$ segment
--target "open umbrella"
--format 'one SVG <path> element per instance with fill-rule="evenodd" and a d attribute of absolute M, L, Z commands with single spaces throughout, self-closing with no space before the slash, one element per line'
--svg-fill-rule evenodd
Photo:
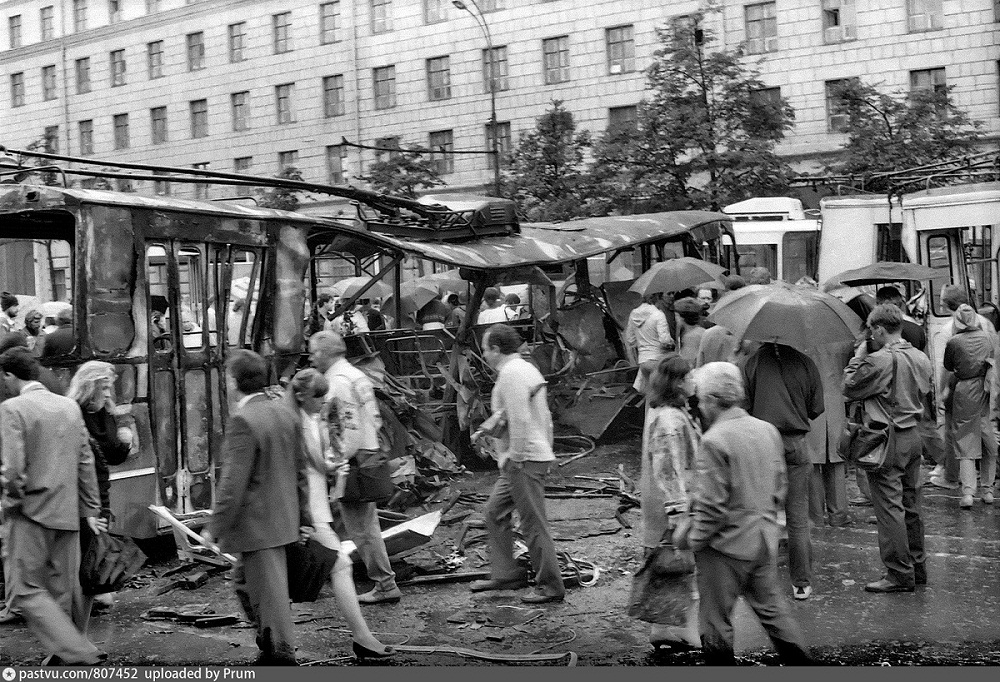
<path fill-rule="evenodd" d="M 465 292 L 471 283 L 461 277 L 458 269 L 451 269 L 442 272 L 430 274 L 419 278 L 414 281 L 432 283 L 437 286 L 441 293 L 448 292 L 453 292 L 458 293 Z"/>
<path fill-rule="evenodd" d="M 432 283 L 422 279 L 406 282 L 400 285 L 400 292 L 403 312 L 414 312 L 419 310 L 428 303 L 439 296 L 439 289 Z M 391 308 L 394 296 L 390 295 L 383 303 L 383 307 Z"/>
<path fill-rule="evenodd" d="M 708 280 L 717 279 L 726 269 L 710 262 L 690 257 L 681 257 L 654 264 L 651 268 L 641 275 L 629 289 L 644 296 L 656 293 L 663 293 L 680 291 L 697 285 Z"/>
<path fill-rule="evenodd" d="M 349 298 L 353 296 L 365 286 L 372 278 L 368 276 L 357 276 L 341 280 L 331 286 L 331 291 L 342 298 Z M 363 295 L 364 298 L 385 298 L 392 294 L 392 289 L 387 285 L 380 281 L 374 283 Z"/>
<path fill-rule="evenodd" d="M 915 263 L 883 262 L 877 262 L 870 265 L 846 271 L 834 276 L 824 283 L 823 290 L 828 291 L 844 285 L 854 286 L 905 281 L 919 281 L 935 279 L 950 279 L 950 273 L 948 269 L 937 269 Z"/>
<path fill-rule="evenodd" d="M 862 319 L 845 304 L 835 297 L 812 288 L 792 285 L 778 281 L 767 285 L 752 285 L 733 292 L 721 299 L 707 319 L 727 328 L 737 337 L 752 341 L 780 343 L 804 352 L 821 345 L 855 340 L 862 331 Z"/>

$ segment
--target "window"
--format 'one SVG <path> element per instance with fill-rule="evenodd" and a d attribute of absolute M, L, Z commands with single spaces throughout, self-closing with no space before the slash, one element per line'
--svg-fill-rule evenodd
<path fill-rule="evenodd" d="M 15 49 L 22 46 L 22 34 L 21 30 L 22 26 L 22 19 L 20 15 L 9 16 L 8 22 L 9 26 L 9 41 L 10 49 Z"/>
<path fill-rule="evenodd" d="M 294 121 L 294 117 L 292 107 L 292 97 L 294 84 L 286 84 L 275 87 L 276 100 L 277 124 L 286 124 Z"/>
<path fill-rule="evenodd" d="M 935 93 L 945 91 L 947 87 L 946 80 L 946 72 L 944 67 L 931 69 L 910 71 L 910 89 L 912 93 L 919 90 L 927 90 L 935 92 Z"/>
<path fill-rule="evenodd" d="M 283 151 L 278 153 L 278 160 L 279 170 L 283 170 L 287 168 L 297 166 L 299 158 L 297 150 L 292 150 L 288 151 Z"/>
<path fill-rule="evenodd" d="M 44 151 L 48 153 L 57 154 L 59 153 L 59 125 L 54 125 L 52 126 L 46 126 L 43 133 L 44 145 Z"/>
<path fill-rule="evenodd" d="M 454 151 L 453 134 L 453 130 L 445 130 L 429 133 L 430 160 L 431 164 L 440 175 L 449 174 L 454 172 L 454 156 L 450 152 Z"/>
<path fill-rule="evenodd" d="M 252 166 L 252 156 L 240 157 L 234 159 L 234 172 L 238 173 L 249 174 Z M 251 196 L 252 192 L 252 188 L 250 186 L 242 185 L 237 185 L 235 188 L 235 195 L 239 197 Z"/>
<path fill-rule="evenodd" d="M 24 72 L 12 73 L 10 77 L 11 87 L 11 99 L 12 107 L 19 107 L 25 105 L 24 92 Z"/>
<path fill-rule="evenodd" d="M 272 16 L 274 53 L 279 54 L 292 51 L 291 26 L 291 12 L 283 12 Z"/>
<path fill-rule="evenodd" d="M 392 30 L 391 14 L 392 8 L 391 0 L 371 0 L 371 29 L 373 33 L 380 33 L 387 32 Z"/>
<path fill-rule="evenodd" d="M 125 84 L 126 65 L 125 56 L 125 51 L 122 49 L 110 52 L 110 59 L 111 86 L 121 86 Z"/>
<path fill-rule="evenodd" d="M 375 154 L 376 162 L 381 162 L 385 157 L 388 149 L 388 159 L 393 159 L 398 157 L 398 151 L 400 148 L 400 138 L 397 136 L 390 136 L 376 139 L 373 146 L 377 148 Z"/>
<path fill-rule="evenodd" d="M 167 143 L 167 110 L 166 106 L 161 106 L 150 109 L 151 129 L 151 141 L 153 145 Z"/>
<path fill-rule="evenodd" d="M 245 22 L 239 22 L 228 26 L 229 48 L 229 62 L 234 63 L 244 60 L 245 38 Z"/>
<path fill-rule="evenodd" d="M 822 0 L 822 19 L 824 42 L 828 44 L 842 42 L 856 39 L 857 35 L 856 26 L 856 9 L 855 0 Z"/>
<path fill-rule="evenodd" d="M 445 0 L 424 0 L 424 24 L 430 24 L 442 22 L 447 19 L 446 12 Z"/>
<path fill-rule="evenodd" d="M 495 91 L 504 91 L 508 89 L 508 71 L 507 48 L 505 45 L 488 50 L 482 50 L 483 63 L 484 92 L 490 92 L 491 84 Z M 492 56 L 492 74 L 490 59 Z"/>
<path fill-rule="evenodd" d="M 503 8 L 503 0 L 478 0 L 479 8 L 481 12 L 489 12 L 496 11 Z"/>
<path fill-rule="evenodd" d="M 326 147 L 327 182 L 332 185 L 336 185 L 345 184 L 346 147 L 343 145 L 331 145 Z"/>
<path fill-rule="evenodd" d="M 123 192 L 130 193 L 135 191 L 133 184 L 131 179 L 127 178 L 116 178 L 115 183 L 116 190 L 119 192 Z"/>
<path fill-rule="evenodd" d="M 189 102 L 190 110 L 191 138 L 200 138 L 208 136 L 208 105 L 206 99 L 200 99 Z"/>
<path fill-rule="evenodd" d="M 497 138 L 497 150 L 499 153 L 501 169 L 509 166 L 508 156 L 511 150 L 511 127 L 509 122 L 499 122 L 496 124 Z M 486 149 L 491 152 L 488 156 L 488 169 L 493 170 L 496 164 L 496 160 L 492 153 L 493 149 L 493 128 L 489 123 L 485 127 Z"/>
<path fill-rule="evenodd" d="M 160 11 L 161 0 L 146 0 L 146 14 L 152 14 Z"/>
<path fill-rule="evenodd" d="M 47 101 L 57 99 L 56 69 L 55 65 L 48 65 L 41 68 L 42 88 L 43 100 Z"/>
<path fill-rule="evenodd" d="M 241 91 L 231 95 L 233 127 L 233 131 L 244 131 L 250 129 L 249 95 L 249 91 Z"/>
<path fill-rule="evenodd" d="M 129 134 L 129 117 L 127 113 L 114 115 L 113 120 L 114 142 L 114 148 L 117 150 L 124 149 L 128 149 L 130 145 Z"/>
<path fill-rule="evenodd" d="M 751 54 L 768 52 L 777 50 L 777 33 L 776 2 L 770 2 L 745 6 L 746 51 Z"/>
<path fill-rule="evenodd" d="M 635 71 L 635 49 L 633 33 L 633 26 L 629 25 L 607 29 L 606 34 L 608 67 L 609 73 L 613 75 Z"/>
<path fill-rule="evenodd" d="M 320 4 L 320 44 L 328 44 L 336 42 L 336 33 L 340 27 L 340 1 L 328 2 Z"/>
<path fill-rule="evenodd" d="M 87 30 L 87 4 L 86 0 L 73 0 L 74 32 L 81 32 Z"/>
<path fill-rule="evenodd" d="M 121 19 L 121 8 L 122 0 L 108 0 L 109 23 L 118 23 Z"/>
<path fill-rule="evenodd" d="M 155 79 L 163 76 L 162 68 L 163 66 L 163 41 L 155 41 L 147 44 L 147 62 L 149 79 Z"/>
<path fill-rule="evenodd" d="M 328 118 L 345 114 L 344 97 L 344 87 L 342 74 L 323 78 L 323 90 L 324 116 Z"/>
<path fill-rule="evenodd" d="M 186 35 L 188 67 L 189 71 L 199 70 L 204 68 L 205 49 L 203 32 L 197 32 Z"/>
<path fill-rule="evenodd" d="M 847 104 L 843 100 L 840 94 L 841 89 L 851 83 L 852 79 L 839 79 L 825 82 L 825 88 L 828 132 L 841 133 L 846 132 L 849 122 L 849 116 Z"/>
<path fill-rule="evenodd" d="M 54 39 L 54 6 L 47 6 L 40 9 L 40 19 L 41 37 L 42 41 Z"/>
<path fill-rule="evenodd" d="M 637 106 L 631 105 L 609 108 L 609 116 L 608 131 L 613 133 L 634 132 L 637 130 Z"/>
<path fill-rule="evenodd" d="M 91 92 L 90 67 L 90 61 L 89 56 L 75 60 L 76 90 L 77 95 Z"/>
<path fill-rule="evenodd" d="M 750 92 L 750 98 L 751 102 L 761 105 L 776 105 L 780 103 L 781 96 L 780 87 L 769 87 L 756 90 Z"/>
<path fill-rule="evenodd" d="M 545 84 L 556 84 L 569 80 L 569 36 L 562 36 L 543 40 L 543 49 Z"/>
<path fill-rule="evenodd" d="M 394 66 L 388 66 L 373 69 L 374 93 L 374 109 L 384 109 L 396 106 L 395 81 L 395 70 Z"/>
<path fill-rule="evenodd" d="M 165 196 L 170 195 L 171 191 L 170 184 L 167 180 L 154 180 L 154 193 L 159 196 Z M 162 177 L 169 177 L 169 174 L 160 172 L 154 172 L 152 175 Z"/>
<path fill-rule="evenodd" d="M 942 0 L 907 0 L 908 27 L 910 32 L 917 32 L 943 29 L 943 15 Z"/>
<path fill-rule="evenodd" d="M 80 154 L 85 156 L 92 154 L 94 150 L 93 145 L 93 120 L 84 120 L 78 122 L 79 146 Z"/>
<path fill-rule="evenodd" d="M 427 59 L 426 64 L 428 84 L 428 98 L 433 101 L 447 99 L 451 98 L 450 79 L 449 58 L 446 56 L 442 57 Z"/>
<path fill-rule="evenodd" d="M 194 196 L 196 199 L 207 200 L 209 197 L 209 183 L 194 183 Z M 192 164 L 192 168 L 202 170 L 209 170 L 210 162 L 202 162 L 198 163 Z"/>

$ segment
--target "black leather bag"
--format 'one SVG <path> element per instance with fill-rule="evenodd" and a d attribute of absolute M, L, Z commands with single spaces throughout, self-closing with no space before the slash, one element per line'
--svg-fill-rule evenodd
<path fill-rule="evenodd" d="M 359 450 L 349 461 L 350 468 L 342 497 L 339 501 L 349 503 L 365 503 L 369 502 L 382 503 L 388 500 L 394 493 L 395 487 L 391 480 L 391 474 L 388 453 L 382 450 Z"/>
<path fill-rule="evenodd" d="M 895 427 L 891 417 L 896 405 L 895 386 L 897 364 L 895 351 L 891 350 L 892 358 L 892 374 L 889 386 L 890 402 L 886 412 L 890 417 L 889 423 L 873 422 L 865 422 L 863 409 L 860 403 L 856 406 L 854 415 L 848 415 L 841 435 L 840 444 L 841 455 L 861 469 L 867 471 L 877 471 L 885 467 L 895 449 Z"/>
<path fill-rule="evenodd" d="M 336 550 L 329 549 L 311 537 L 306 543 L 296 543 L 286 546 L 286 553 L 289 593 L 290 600 L 296 603 L 316 601 L 323 586 L 330 576 L 339 554 Z"/>
<path fill-rule="evenodd" d="M 81 532 L 81 543 L 83 547 L 79 576 L 84 595 L 95 595 L 120 591 L 130 579 L 136 575 L 146 561 L 147 557 L 130 538 L 103 533 L 96 536 L 84 522 Z"/>

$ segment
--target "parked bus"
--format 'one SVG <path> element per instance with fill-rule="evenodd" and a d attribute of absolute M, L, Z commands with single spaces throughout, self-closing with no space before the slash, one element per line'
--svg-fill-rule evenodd
<path fill-rule="evenodd" d="M 722 211 L 732 218 L 737 245 L 728 237 L 723 238 L 723 262 L 732 270 L 748 271 L 755 267 L 766 267 L 775 278 L 794 283 L 805 277 L 816 279 L 820 226 L 819 220 L 807 217 L 800 200 L 786 197 L 751 198 L 725 207 Z"/>

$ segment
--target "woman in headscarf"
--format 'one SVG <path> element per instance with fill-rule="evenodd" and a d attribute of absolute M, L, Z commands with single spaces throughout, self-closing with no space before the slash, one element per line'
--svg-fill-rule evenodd
<path fill-rule="evenodd" d="M 688 488 L 700 439 L 700 431 L 686 409 L 687 401 L 694 392 L 691 363 L 678 355 L 672 354 L 661 360 L 651 374 L 646 390 L 647 398 L 650 408 L 647 412 L 642 445 L 641 508 L 643 519 L 643 543 L 646 555 L 658 547 L 670 545 L 677 522 L 687 512 L 689 503 Z M 684 625 L 651 624 L 650 641 L 654 647 L 666 646 L 685 648 L 700 647 L 697 618 L 697 595 L 692 593 Z"/>
<path fill-rule="evenodd" d="M 81 365 L 71 380 L 66 396 L 77 402 L 80 406 L 90 439 L 99 491 L 101 507 L 100 516 L 103 531 L 107 531 L 113 518 L 110 506 L 110 475 L 109 466 L 119 465 L 125 462 L 130 452 L 133 438 L 132 430 L 117 424 L 114 414 L 113 384 L 116 376 L 114 366 L 109 363 L 100 361 L 88 361 Z M 111 593 L 99 595 L 84 595 L 84 613 L 89 614 L 95 604 L 108 609 L 113 603 L 115 596 Z M 85 554 L 88 547 L 93 538 L 85 524 L 81 523 L 81 555 Z"/>
<path fill-rule="evenodd" d="M 962 304 L 953 313 L 955 334 L 947 341 L 943 357 L 945 386 L 944 398 L 945 414 L 955 441 L 956 456 L 959 461 L 962 496 L 959 507 L 966 509 L 972 508 L 977 486 L 976 460 L 981 460 L 979 475 L 982 501 L 988 505 L 994 502 L 994 483 L 997 465 L 997 434 L 991 418 L 991 380 L 994 376 L 996 346 L 991 334 L 981 329 L 981 323 L 975 310 L 967 304 Z"/>
<path fill-rule="evenodd" d="M 322 411 L 329 385 L 323 374 L 309 367 L 296 373 L 285 392 L 284 401 L 300 419 L 306 451 L 309 506 L 314 528 L 313 538 L 327 548 L 339 553 L 331 575 L 335 598 L 352 634 L 354 654 L 359 659 L 383 659 L 392 655 L 395 650 L 379 641 L 370 630 L 361 612 L 351 573 L 352 564 L 348 554 L 341 551 L 340 541 L 333 529 L 328 476 L 336 471 L 338 475 L 347 475 L 341 469 L 329 441 L 329 431 Z"/>

